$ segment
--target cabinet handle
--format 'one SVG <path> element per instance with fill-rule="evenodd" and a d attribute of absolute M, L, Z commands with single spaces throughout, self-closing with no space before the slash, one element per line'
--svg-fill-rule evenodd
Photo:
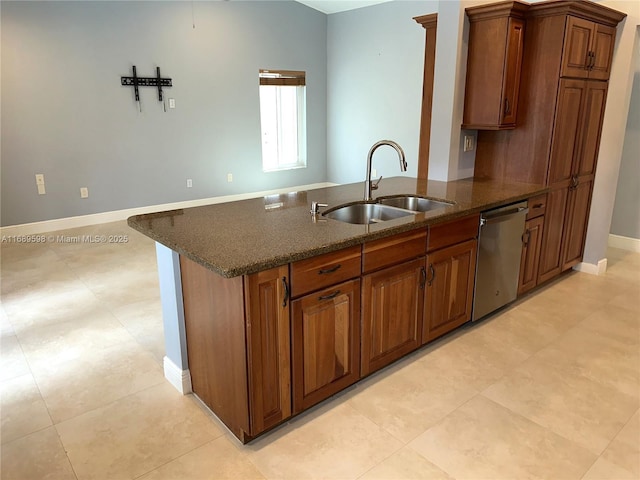
<path fill-rule="evenodd" d="M 320 269 L 318 272 L 319 275 L 332 273 L 336 271 L 340 268 L 341 268 L 341 264 L 337 264 L 337 265 L 331 268 L 327 269 Z"/>
<path fill-rule="evenodd" d="M 530 230 L 528 229 L 523 233 L 522 238 L 522 242 L 524 246 L 527 246 L 529 242 L 530 238 Z"/>
<path fill-rule="evenodd" d="M 420 282 L 420 289 L 424 289 L 426 282 L 426 276 L 427 278 L 426 270 L 424 266 L 422 266 L 420 270 L 421 279 Z"/>
<path fill-rule="evenodd" d="M 338 296 L 341 292 L 340 290 L 336 290 L 336 291 L 330 294 L 322 296 L 319 296 L 318 299 L 320 301 L 332 299 Z"/>
<path fill-rule="evenodd" d="M 288 285 L 286 277 L 282 277 L 282 282 L 284 290 L 284 296 L 282 306 L 285 307 L 287 306 L 287 302 L 290 294 Z"/>
<path fill-rule="evenodd" d="M 427 285 L 431 287 L 432 283 L 435 279 L 436 275 L 435 270 L 432 263 L 429 266 L 429 270 L 430 276 L 427 282 Z"/>
<path fill-rule="evenodd" d="M 534 204 L 532 208 L 534 209 L 538 209 L 543 207 L 545 205 L 542 203 L 537 203 L 539 204 Z"/>
<path fill-rule="evenodd" d="M 579 184 L 579 180 L 577 175 L 574 175 L 573 177 L 572 175 L 570 189 L 575 190 Z"/>
<path fill-rule="evenodd" d="M 590 70 L 594 70 L 593 69 L 595 65 L 595 62 L 596 56 L 595 52 L 592 51 L 591 54 L 591 61 Z"/>
<path fill-rule="evenodd" d="M 507 115 L 511 113 L 510 105 L 509 100 L 508 98 L 505 98 L 504 114 Z"/>

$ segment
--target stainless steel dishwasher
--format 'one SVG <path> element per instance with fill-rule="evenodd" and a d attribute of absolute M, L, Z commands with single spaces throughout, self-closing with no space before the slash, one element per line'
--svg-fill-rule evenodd
<path fill-rule="evenodd" d="M 525 220 L 528 210 L 526 201 L 487 211 L 481 213 L 479 239 L 472 320 L 477 320 L 516 299 L 518 285 L 522 246 L 522 236 L 524 232 Z"/>

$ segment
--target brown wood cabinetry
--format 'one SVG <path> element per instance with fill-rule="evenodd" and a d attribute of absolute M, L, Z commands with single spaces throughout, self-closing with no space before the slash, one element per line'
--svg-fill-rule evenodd
<path fill-rule="evenodd" d="M 456 328 L 471 319 L 477 251 L 477 237 L 479 229 L 479 215 L 471 215 L 464 218 L 430 227 L 427 251 L 424 320 L 422 334 L 423 344 Z"/>
<path fill-rule="evenodd" d="M 245 442 L 267 429 L 291 416 L 290 331 L 287 285 L 288 279 L 288 266 L 279 267 L 252 275 L 226 279 L 181 255 L 180 260 L 188 358 L 193 392 L 205 402 L 239 439 Z"/>
<path fill-rule="evenodd" d="M 582 261 L 591 197 L 593 181 L 586 181 L 581 183 L 577 183 L 573 186 L 569 188 L 568 201 L 564 224 L 566 230 L 563 236 L 562 255 L 562 271 L 567 270 Z"/>
<path fill-rule="evenodd" d="M 424 297 L 424 284 L 426 277 L 424 256 L 417 259 L 364 276 L 363 281 L 362 350 L 361 373 L 365 376 L 414 350 L 420 346 Z"/>
<path fill-rule="evenodd" d="M 423 331 L 423 343 L 432 340 L 456 328 L 471 319 L 476 260 L 477 240 L 474 239 L 427 254 L 427 273 L 425 311 Z"/>
<path fill-rule="evenodd" d="M 523 244 L 518 287 L 518 295 L 522 294 L 532 289 L 537 285 L 538 269 L 543 228 L 544 226 L 544 217 L 540 216 L 526 221 L 525 226 L 525 231 L 523 235 Z"/>
<path fill-rule="evenodd" d="M 291 384 L 290 331 L 288 289 L 288 267 L 284 266 L 253 274 L 245 277 L 245 301 L 247 333 L 247 354 L 249 399 L 251 426 L 251 434 L 254 435 L 276 425 L 291 415 Z"/>
<path fill-rule="evenodd" d="M 520 83 L 520 78 L 524 41 L 525 23 L 523 17 L 527 5 L 516 1 L 484 6 L 466 8 L 470 24 L 464 111 L 462 128 L 471 129 L 511 129 L 515 127 Z"/>
<path fill-rule="evenodd" d="M 564 41 L 565 45 L 562 60 L 561 76 L 565 77 L 584 78 L 603 80 L 608 80 L 610 73 L 616 33 L 616 29 L 610 26 L 604 25 L 585 19 L 568 15 Z"/>
<path fill-rule="evenodd" d="M 361 374 L 365 376 L 385 366 L 420 346 L 424 297 L 423 292 L 425 273 L 424 255 L 426 251 L 427 229 L 420 229 L 386 238 L 365 243 L 363 250 L 363 273 L 368 274 L 363 277 L 362 296 L 362 333 Z"/>
<path fill-rule="evenodd" d="M 587 0 L 542 2 L 529 5 L 524 16 L 527 30 L 523 59 L 517 129 L 507 131 L 480 131 L 478 137 L 475 171 L 476 178 L 491 178 L 542 184 L 549 187 L 540 248 L 538 283 L 549 280 L 582 260 L 592 188 L 595 173 L 610 69 L 617 25 L 626 15 Z M 528 266 L 536 265 L 530 258 Z"/>
<path fill-rule="evenodd" d="M 293 313 L 292 318 L 293 341 L 292 345 L 294 393 L 293 398 L 294 413 L 298 413 L 340 391 L 358 380 L 360 375 L 360 279 L 355 279 L 306 296 L 292 302 Z"/>

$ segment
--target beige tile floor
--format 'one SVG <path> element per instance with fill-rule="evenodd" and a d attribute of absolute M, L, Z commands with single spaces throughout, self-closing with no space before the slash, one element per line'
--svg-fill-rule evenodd
<path fill-rule="evenodd" d="M 359 479 L 640 479 L 640 255 L 618 250 L 608 251 L 609 269 L 602 277 L 573 272 L 482 322 L 461 329 L 380 372 L 246 446 L 241 445 L 190 396 L 182 396 L 162 378 L 163 335 L 153 242 L 120 222 L 56 233 L 68 235 L 129 235 L 127 244 L 74 244 L 50 241 L 42 245 L 2 244 L 1 269 L 1 479 L 15 479 L 301 479 L 306 478 Z"/>

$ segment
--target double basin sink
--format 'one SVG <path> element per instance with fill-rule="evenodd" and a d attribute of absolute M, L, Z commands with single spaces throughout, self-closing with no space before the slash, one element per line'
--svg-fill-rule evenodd
<path fill-rule="evenodd" d="M 396 195 L 392 196 L 379 198 L 374 202 L 361 201 L 331 208 L 321 214 L 325 217 L 352 224 L 372 224 L 414 215 L 421 212 L 426 212 L 444 208 L 453 205 L 453 203 L 421 197 L 413 195 Z"/>

